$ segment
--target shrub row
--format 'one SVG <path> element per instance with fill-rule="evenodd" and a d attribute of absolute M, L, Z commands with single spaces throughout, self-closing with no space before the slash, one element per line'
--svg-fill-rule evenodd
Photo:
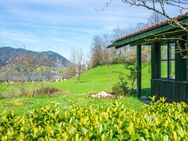
<path fill-rule="evenodd" d="M 117 101 L 113 105 L 109 107 L 100 107 L 96 109 L 89 107 L 79 107 L 73 106 L 68 110 L 63 112 L 61 109 L 63 107 L 51 105 L 41 108 L 36 109 L 31 113 L 27 115 L 21 116 L 16 116 L 13 112 L 9 113 L 2 113 L 0 124 L 0 138 L 2 141 L 9 140 L 62 140 L 73 140 L 77 141 L 82 140 L 103 140 L 101 141 L 110 140 L 156 140 L 160 141 L 165 140 L 172 140 L 176 141 L 181 140 L 188 140 L 188 105 L 185 103 L 164 103 L 165 99 L 161 99 L 150 106 L 146 106 L 142 111 L 138 112 L 127 110 L 125 106 Z"/>
<path fill-rule="evenodd" d="M 16 83 L 16 87 L 17 88 L 13 87 L 9 89 L 8 90 L 8 86 L 6 91 L 6 89 L 6 87 L 4 91 L 6 92 L 4 92 L 0 93 L 0 99 L 14 98 L 26 96 L 32 96 L 30 97 L 39 96 L 54 96 L 59 95 L 63 93 L 62 91 L 54 87 L 42 86 L 38 85 L 36 90 L 36 88 L 31 88 L 33 87 L 28 88 L 27 83 Z"/>

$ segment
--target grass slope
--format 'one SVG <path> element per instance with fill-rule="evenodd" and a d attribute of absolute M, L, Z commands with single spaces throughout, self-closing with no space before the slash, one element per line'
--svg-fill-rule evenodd
<path fill-rule="evenodd" d="M 128 70 L 125 69 L 125 65 L 123 64 L 116 64 L 112 65 L 109 65 L 99 66 L 86 72 L 81 75 L 80 83 L 77 83 L 75 78 L 69 80 L 62 83 L 55 83 L 51 84 L 56 86 L 60 88 L 60 89 L 63 88 L 63 90 L 67 90 L 68 92 L 73 94 L 90 93 L 96 92 L 104 90 L 110 91 L 114 83 L 116 83 L 118 80 L 120 72 L 121 73 L 125 73 L 125 74 L 129 73 Z M 144 65 L 143 67 L 142 74 L 142 87 L 145 88 L 149 88 L 150 86 L 150 76 L 149 67 L 148 65 Z"/>
<path fill-rule="evenodd" d="M 88 103 L 93 106 L 110 105 L 115 100 L 113 99 L 103 99 L 91 98 L 87 95 L 94 93 L 105 90 L 107 91 L 111 91 L 112 85 L 118 81 L 119 72 L 120 73 L 128 73 L 128 72 L 123 64 L 117 64 L 115 65 L 111 65 L 99 66 L 88 71 L 83 73 L 81 76 L 80 83 L 77 83 L 75 78 L 62 82 L 52 82 L 34 83 L 30 83 L 26 84 L 27 89 L 36 89 L 36 87 L 40 87 L 41 85 L 46 86 L 52 86 L 60 89 L 67 94 L 63 94 L 59 96 L 52 96 L 30 97 L 22 97 L 18 98 L 4 99 L 0 100 L 0 112 L 4 111 L 4 110 L 8 111 L 13 110 L 17 113 L 22 114 L 28 113 L 31 109 L 38 107 L 43 106 L 50 103 L 59 103 L 61 104 L 63 108 L 67 108 L 71 104 L 86 105 L 84 104 Z M 128 107 L 134 110 L 139 110 L 143 107 L 143 103 L 142 103 L 135 98 L 133 97 L 128 97 L 126 98 L 119 99 Z M 148 88 L 150 85 L 150 73 L 148 73 L 148 65 L 145 65 L 147 66 L 143 68 L 143 88 Z M 11 85 L 6 86 L 4 85 L 0 85 L 0 94 L 7 92 L 11 93 L 12 92 L 13 93 L 18 90 L 18 89 L 17 85 L 13 84 Z"/>

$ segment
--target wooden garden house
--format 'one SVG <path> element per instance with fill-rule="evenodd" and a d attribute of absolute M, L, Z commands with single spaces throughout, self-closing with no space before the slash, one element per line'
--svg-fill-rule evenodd
<path fill-rule="evenodd" d="M 149 45 L 151 48 L 151 95 L 157 96 L 157 98 L 162 97 L 166 97 L 168 101 L 186 101 L 188 98 L 188 60 L 186 56 L 188 56 L 187 51 L 188 42 L 187 44 L 188 33 L 177 26 L 175 23 L 171 22 L 173 20 L 169 20 L 150 26 L 138 31 L 131 34 L 126 35 L 123 37 L 114 41 L 108 48 L 114 47 L 117 49 L 122 47 L 126 47 L 127 45 L 132 46 L 136 46 L 137 53 L 136 54 L 137 60 L 136 60 L 138 68 L 141 70 L 142 63 L 142 45 Z M 184 14 L 178 16 L 172 19 L 185 24 L 184 27 L 188 24 L 188 14 Z M 141 83 L 141 72 L 140 70 L 137 79 L 137 94 L 140 98 L 141 94 L 142 96 L 141 91 L 142 87 Z"/>

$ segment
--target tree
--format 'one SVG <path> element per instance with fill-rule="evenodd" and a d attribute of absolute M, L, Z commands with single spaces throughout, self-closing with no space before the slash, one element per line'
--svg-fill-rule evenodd
<path fill-rule="evenodd" d="M 147 23 L 144 23 L 140 22 L 142 23 L 137 23 L 135 29 L 132 30 L 133 33 L 135 30 L 140 30 L 147 26 Z"/>
<path fill-rule="evenodd" d="M 77 80 L 78 83 L 80 80 L 81 71 L 84 59 L 84 54 L 82 50 L 82 48 L 72 48 L 71 55 L 71 62 L 73 63 L 73 67 Z"/>
<path fill-rule="evenodd" d="M 188 43 L 188 39 L 186 36 L 188 33 L 188 24 L 184 22 L 180 21 L 179 21 L 175 18 L 171 17 L 169 13 L 168 12 L 167 7 L 172 7 L 179 11 L 181 15 L 182 14 L 185 13 L 188 15 L 188 13 L 186 13 L 188 11 L 188 1 L 186 0 L 120 0 L 124 3 L 133 6 L 143 7 L 153 12 L 154 12 L 155 18 L 154 20 L 152 17 L 152 23 L 159 22 L 159 20 L 156 16 L 156 13 L 159 18 L 159 15 L 163 17 L 168 20 L 168 23 L 172 25 L 174 27 L 178 29 L 178 31 L 172 31 L 164 33 L 163 34 L 162 36 L 153 35 L 156 37 L 154 39 L 150 39 L 150 41 L 165 40 L 169 39 L 173 40 L 172 39 L 177 41 L 177 52 L 181 53 L 182 55 L 186 57 L 184 54 L 184 52 L 188 50 L 188 46 L 187 41 Z M 169 37 L 165 36 L 170 33 L 175 33 L 178 32 L 184 32 L 185 34 L 178 37 L 169 38 Z M 109 6 L 109 5 L 112 1 L 113 0 L 108 0 L 107 4 L 105 5 Z M 184 46 L 180 45 L 179 41 L 180 41 L 184 42 Z"/>
<path fill-rule="evenodd" d="M 112 38 L 115 39 L 123 37 L 123 36 L 129 32 L 128 30 L 119 28 L 115 28 L 113 31 L 112 37 L 113 36 Z"/>
<path fill-rule="evenodd" d="M 94 67 L 98 65 L 101 65 L 102 64 L 102 60 L 103 54 L 102 56 L 103 52 L 104 44 L 102 37 L 98 36 L 95 36 L 93 39 L 92 47 L 92 51 L 90 52 L 92 52 L 91 59 L 91 66 Z"/>
<path fill-rule="evenodd" d="M 37 60 L 35 56 L 28 55 L 26 54 L 22 54 L 24 55 L 20 55 L 16 56 L 16 57 L 13 61 L 16 66 L 16 71 L 21 72 L 23 72 L 24 75 L 27 79 L 27 81 L 31 81 L 32 80 L 31 76 L 32 77 L 34 71 L 36 70 L 37 66 Z"/>
<path fill-rule="evenodd" d="M 188 1 L 186 0 L 122 0 L 123 3 L 135 6 L 138 6 L 143 7 L 154 12 L 164 17 L 170 21 L 168 22 L 174 25 L 172 26 L 175 26 L 184 31 L 187 33 L 188 33 L 188 30 L 187 25 L 184 25 L 186 24 L 179 21 L 178 21 L 170 16 L 167 11 L 167 6 L 171 6 L 179 10 L 180 12 L 181 13 L 188 10 Z"/>
<path fill-rule="evenodd" d="M 162 15 L 161 15 L 158 13 L 157 12 L 153 11 L 151 15 L 148 19 L 148 25 L 151 25 L 159 23 L 164 21 L 167 19 Z"/>
<path fill-rule="evenodd" d="M 52 64 L 51 63 L 50 56 L 49 52 L 46 52 L 43 56 L 39 57 L 37 61 L 37 70 L 40 75 L 39 79 L 41 82 L 44 78 L 50 81 L 51 79 L 51 68 Z"/>
<path fill-rule="evenodd" d="M 111 41 L 117 37 L 122 37 L 124 33 L 125 30 L 119 28 L 115 28 L 117 29 L 114 29 L 112 34 L 105 34 L 101 36 L 98 35 L 94 36 L 92 45 L 91 54 L 91 67 L 94 67 L 100 65 L 115 63 L 119 62 L 119 56 L 120 56 L 122 51 L 127 51 L 124 49 L 116 50 L 115 48 L 107 49 L 107 47 Z"/>
<path fill-rule="evenodd" d="M 52 70 L 52 64 L 50 56 L 50 52 L 47 52 L 43 58 L 42 62 L 43 61 L 44 61 L 42 65 L 41 63 L 41 67 L 43 67 L 47 80 L 50 81 L 52 76 L 51 74 Z"/>
<path fill-rule="evenodd" d="M 117 54 L 117 50 L 114 48 L 107 49 L 107 47 L 111 41 L 113 38 L 114 40 L 114 36 L 116 37 L 118 36 L 115 36 L 116 33 L 111 34 L 113 35 L 105 34 L 102 36 L 100 36 L 101 40 L 101 47 L 102 49 L 100 53 L 101 53 L 101 63 L 99 64 L 109 64 L 113 63 L 114 60 Z M 118 28 L 119 29 L 114 31 L 115 33 L 117 30 L 117 35 L 118 34 L 120 35 L 118 31 L 122 32 L 121 31 L 121 30 L 122 29 Z M 121 32 L 121 36 L 123 36 L 122 34 Z"/>
<path fill-rule="evenodd" d="M 7 66 L 2 66 L 4 67 L 0 68 L 0 81 L 3 81 L 1 82 L 6 81 L 8 83 L 11 79 L 11 74 L 13 71 L 13 69 L 11 65 L 5 65 Z"/>
<path fill-rule="evenodd" d="M 126 46 L 126 47 L 118 49 L 113 48 L 107 49 L 107 47 L 111 41 L 122 37 L 132 29 L 125 29 L 117 28 L 113 30 L 112 34 L 106 34 L 94 36 L 92 45 L 91 54 L 91 59 L 90 61 L 91 67 L 95 67 L 95 66 L 107 64 L 120 63 L 124 63 L 127 59 L 125 56 L 125 55 L 130 53 L 131 50 L 132 52 L 132 47 L 130 47 L 130 48 Z"/>

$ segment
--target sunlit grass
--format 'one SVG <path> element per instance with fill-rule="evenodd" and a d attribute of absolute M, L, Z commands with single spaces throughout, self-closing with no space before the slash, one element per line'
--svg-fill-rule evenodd
<path fill-rule="evenodd" d="M 29 91 L 35 90 L 38 88 L 48 86 L 55 87 L 61 90 L 61 94 L 57 96 L 43 96 L 37 97 L 27 96 L 15 98 L 5 99 L 0 99 L 0 112 L 13 110 L 17 113 L 22 114 L 28 113 L 31 109 L 49 104 L 50 103 L 58 103 L 62 104 L 65 109 L 69 107 L 72 103 L 73 104 L 85 105 L 85 103 L 89 103 L 91 105 L 96 106 L 109 105 L 113 103 L 114 99 L 112 98 L 108 99 L 104 99 L 92 98 L 88 95 L 102 91 L 111 91 L 112 86 L 117 82 L 120 73 L 130 73 L 125 68 L 124 64 L 117 64 L 109 66 L 111 65 L 100 66 L 90 70 L 81 74 L 80 82 L 77 82 L 75 78 L 61 82 L 50 82 L 30 83 L 26 83 L 25 86 Z M 136 97 L 125 97 L 120 99 L 127 107 L 135 110 L 139 110 L 143 107 L 143 103 L 139 101 Z M 142 84 L 143 88 L 150 88 L 150 78 L 149 65 L 145 65 L 143 68 L 142 73 L 143 74 L 142 79 L 143 79 Z M 7 92 L 12 93 L 19 90 L 18 85 L 15 84 L 5 85 L 0 84 L 0 94 Z"/>

